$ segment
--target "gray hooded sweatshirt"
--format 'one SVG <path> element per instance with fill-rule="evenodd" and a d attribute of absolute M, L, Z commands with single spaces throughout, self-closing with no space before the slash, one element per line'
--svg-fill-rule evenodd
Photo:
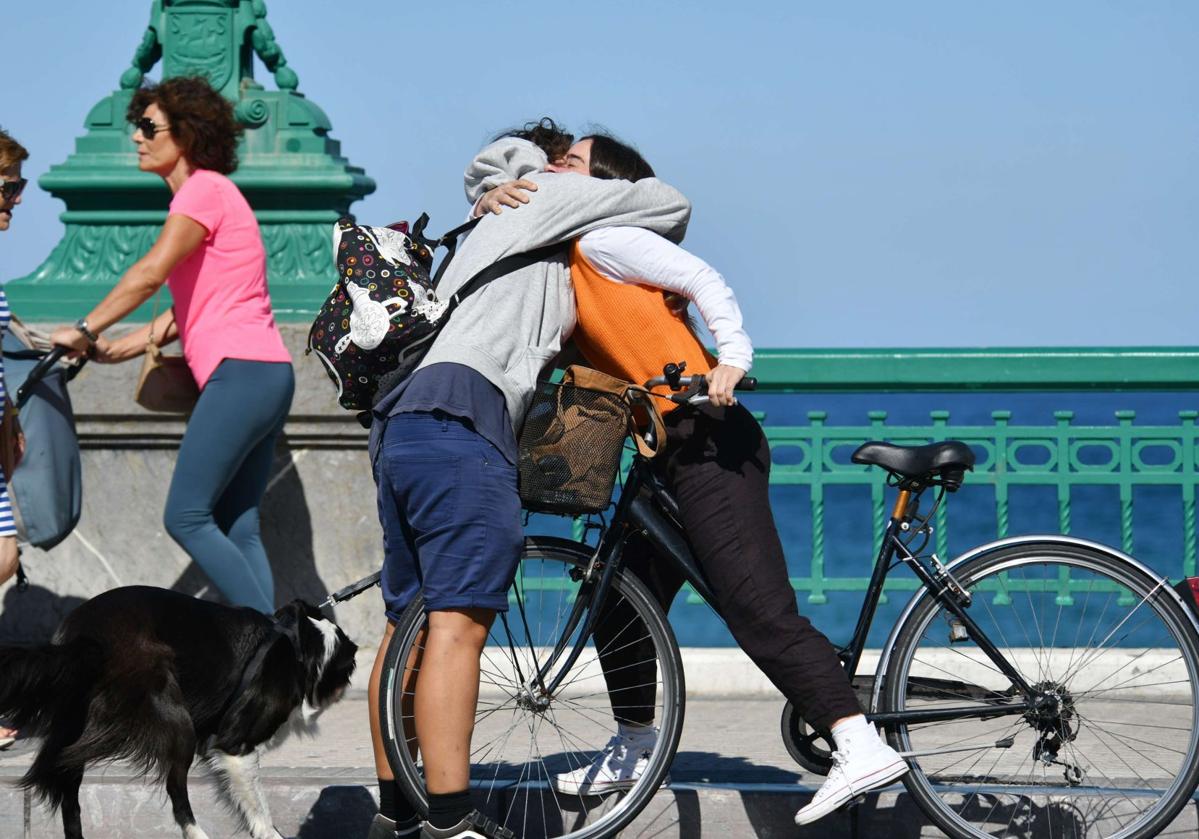
<path fill-rule="evenodd" d="M 502 392 L 515 431 L 519 431 L 539 376 L 560 351 L 575 325 L 575 303 L 570 279 L 566 243 L 591 230 L 607 226 L 638 226 L 680 242 L 690 216 L 690 204 L 680 192 L 654 178 L 631 182 L 543 172 L 547 158 L 534 144 L 507 137 L 485 148 L 466 171 L 467 197 L 472 203 L 494 185 L 525 176 L 539 185 L 528 204 L 485 217 L 459 245 L 457 254 L 437 287 L 438 298 L 447 299 L 475 274 L 503 257 L 562 242 L 562 253 L 498 278 L 464 299 L 451 316 L 418 369 L 445 362 L 461 364 L 476 370 Z M 378 415 L 388 416 L 406 386 L 403 382 L 375 408 Z M 372 438 L 382 431 L 375 422 Z"/>

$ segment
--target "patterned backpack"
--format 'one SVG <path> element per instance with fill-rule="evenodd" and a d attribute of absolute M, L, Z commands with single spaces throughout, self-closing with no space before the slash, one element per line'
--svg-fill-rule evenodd
<path fill-rule="evenodd" d="M 339 405 L 349 410 L 367 411 L 415 370 L 459 301 L 490 281 L 543 258 L 559 246 L 506 257 L 473 277 L 450 299 L 439 299 L 434 289 L 453 257 L 458 236 L 478 224 L 478 218 L 449 232 L 436 241 L 426 238 L 423 232 L 429 216 L 423 214 L 409 233 L 405 223 L 384 227 L 361 226 L 346 217 L 335 224 L 333 234 L 334 260 L 339 279 L 310 328 L 307 352 L 316 353 L 337 389 Z M 449 250 L 432 279 L 430 273 L 434 251 L 443 244 Z"/>

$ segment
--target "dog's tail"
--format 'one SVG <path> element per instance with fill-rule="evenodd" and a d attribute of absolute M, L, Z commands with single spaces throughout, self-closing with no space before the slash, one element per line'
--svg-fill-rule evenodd
<path fill-rule="evenodd" d="M 82 704 L 85 708 L 87 699 L 100 675 L 102 664 L 102 651 L 99 645 L 87 639 L 76 639 L 64 644 L 53 644 L 27 648 L 15 647 L 0 647 L 0 718 L 27 735 L 42 736 L 67 709 Z"/>
<path fill-rule="evenodd" d="M 103 650 L 96 642 L 86 639 L 76 639 L 66 643 L 27 648 L 0 647 L 0 717 L 25 735 L 44 738 L 34 763 L 21 782 L 22 786 L 36 789 L 42 799 L 56 809 L 77 783 L 72 779 L 79 769 L 63 765 L 59 759 L 63 747 L 76 738 L 84 729 L 88 706 L 100 679 L 103 665 Z"/>

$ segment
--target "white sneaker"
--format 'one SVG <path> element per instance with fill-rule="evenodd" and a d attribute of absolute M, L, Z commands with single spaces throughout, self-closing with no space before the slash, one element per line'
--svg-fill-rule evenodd
<path fill-rule="evenodd" d="M 561 793 L 575 795 L 600 795 L 631 789 L 640 778 L 646 769 L 652 748 L 656 742 L 657 730 L 653 729 L 653 734 L 630 739 L 617 734 L 611 738 L 605 748 L 588 764 L 571 771 L 559 774 L 555 777 L 554 786 Z"/>
<path fill-rule="evenodd" d="M 852 752 L 834 751 L 832 755 L 834 763 L 825 782 L 816 793 L 811 802 L 796 813 L 794 821 L 798 825 L 807 824 L 827 816 L 858 796 L 889 784 L 909 771 L 909 766 L 899 754 L 884 743 L 876 734 L 872 743 L 868 741 L 856 746 Z"/>

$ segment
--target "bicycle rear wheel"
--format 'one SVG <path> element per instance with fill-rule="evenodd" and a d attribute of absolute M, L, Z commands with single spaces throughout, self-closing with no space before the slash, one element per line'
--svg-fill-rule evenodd
<path fill-rule="evenodd" d="M 471 785 L 477 799 L 492 816 L 526 839 L 598 839 L 615 835 L 647 805 L 667 773 L 682 731 L 684 691 L 682 664 L 675 638 L 661 611 L 640 580 L 617 572 L 608 601 L 626 603 L 635 615 L 607 646 L 614 648 L 642 647 L 649 652 L 635 664 L 652 686 L 653 719 L 660 732 L 641 776 L 627 789 L 604 796 L 564 793 L 555 788 L 555 777 L 590 764 L 618 731 L 594 639 L 590 641 L 556 692 L 548 697 L 535 679 L 561 638 L 580 585 L 571 573 L 586 566 L 592 550 L 582 543 L 540 537 L 527 540 L 509 597 L 510 611 L 497 617 L 482 657 L 480 693 L 471 748 Z M 426 619 L 421 602 L 411 605 L 396 628 L 388 650 L 380 691 L 380 716 L 390 764 L 410 798 L 424 808 L 427 802 L 410 701 L 419 673 Z M 543 681 L 549 683 L 562 664 L 563 653 Z"/>
<path fill-rule="evenodd" d="M 975 837 L 1048 836 L 1070 839 L 1138 839 L 1158 835 L 1190 800 L 1199 777 L 1199 640 L 1190 619 L 1164 582 L 1114 554 L 1086 544 L 1051 540 L 1002 548 L 960 565 L 953 574 L 973 599 L 967 614 L 1032 687 L 1053 699 L 1038 710 L 891 726 L 888 737 L 897 751 L 916 752 L 904 784 L 927 815 L 951 836 L 968 839 Z M 1025 705 L 1023 697 L 947 610 L 926 593 L 901 627 L 887 672 L 882 711 L 897 711 L 976 706 L 980 711 L 999 711 Z"/>

